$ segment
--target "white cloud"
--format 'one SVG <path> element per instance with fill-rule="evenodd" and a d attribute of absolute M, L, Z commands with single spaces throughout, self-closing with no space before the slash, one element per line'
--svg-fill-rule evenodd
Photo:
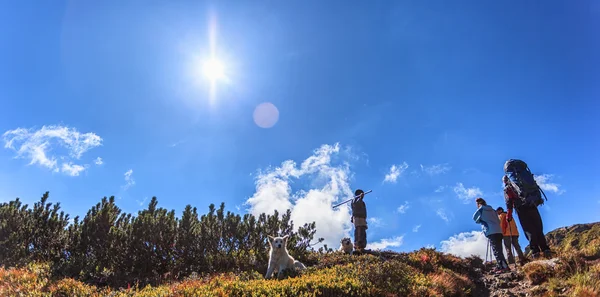
<path fill-rule="evenodd" d="M 124 190 L 126 190 L 130 188 L 131 186 L 135 185 L 135 181 L 132 176 L 134 170 L 130 169 L 126 172 L 125 171 L 124 178 L 126 183 L 123 187 Z"/>
<path fill-rule="evenodd" d="M 81 172 L 85 171 L 86 169 L 86 167 L 68 162 L 70 163 L 63 163 L 62 165 L 61 172 L 62 172 L 70 176 L 79 176 Z"/>
<path fill-rule="evenodd" d="M 434 192 L 439 193 L 443 192 L 446 188 L 448 186 L 444 185 L 443 186 L 439 186 Z"/>
<path fill-rule="evenodd" d="M 314 151 L 313 155 L 304 160 L 299 166 L 292 160 L 285 161 L 278 167 L 260 171 L 256 178 L 256 192 L 244 203 L 250 206 L 249 212 L 256 216 L 262 213 L 272 214 L 275 209 L 280 213 L 284 213 L 288 208 L 293 212 L 291 217 L 295 226 L 299 226 L 315 221 L 317 225 L 316 239 L 321 237 L 326 240 L 322 243 L 332 246 L 338 245 L 340 239 L 348 236 L 351 229 L 349 206 L 341 206 L 333 209 L 332 205 L 353 196 L 353 192 L 350 187 L 349 181 L 351 173 L 347 162 L 341 162 L 337 159 L 350 152 L 344 151 L 340 152 L 340 147 L 337 143 L 333 145 L 323 145 Z M 311 186 L 310 190 L 293 192 L 291 183 L 300 179 L 307 180 L 307 185 Z"/>
<path fill-rule="evenodd" d="M 467 257 L 473 255 L 479 256 L 483 259 L 485 259 L 486 255 L 487 242 L 488 240 L 486 236 L 480 231 L 472 231 L 470 232 L 464 232 L 453 236 L 448 239 L 441 242 L 441 251 L 443 252 L 452 254 L 461 257 Z"/>
<path fill-rule="evenodd" d="M 82 165 L 72 164 L 73 160 L 79 160 L 86 151 L 102 145 L 102 138 L 93 132 L 85 133 L 80 133 L 76 129 L 58 125 L 53 125 L 49 126 L 44 126 L 38 130 L 22 128 L 6 131 L 3 135 L 4 147 L 16 151 L 16 158 L 29 159 L 29 165 L 38 164 L 55 172 L 62 172 L 71 176 L 76 176 L 85 169 Z M 66 154 L 61 155 L 56 153 L 60 147 L 66 149 Z M 58 166 L 59 159 L 64 161 L 61 166 Z"/>
<path fill-rule="evenodd" d="M 553 177 L 553 175 L 549 174 L 544 174 L 542 175 L 535 175 L 534 177 L 537 183 L 541 189 L 545 191 L 557 193 L 559 195 L 564 193 L 565 191 L 559 188 L 562 186 L 560 184 L 552 183 L 550 181 Z"/>
<path fill-rule="evenodd" d="M 397 236 L 392 238 L 382 239 L 379 241 L 367 244 L 367 249 L 378 250 L 383 250 L 392 247 L 400 247 L 403 243 L 403 237 L 405 236 Z"/>
<path fill-rule="evenodd" d="M 477 187 L 465 188 L 465 186 L 461 183 L 457 183 L 455 187 L 454 186 L 454 191 L 457 195 L 458 198 L 462 200 L 464 204 L 466 204 L 474 201 L 475 198 L 483 196 L 483 192 L 478 188 Z"/>
<path fill-rule="evenodd" d="M 396 183 L 397 180 L 400 175 L 408 168 L 408 164 L 405 162 L 401 163 L 403 164 L 397 165 L 392 165 L 388 174 L 385 175 L 384 182 Z"/>
<path fill-rule="evenodd" d="M 425 248 L 430 249 L 434 249 L 435 247 L 435 245 L 431 244 L 429 244 L 425 246 Z"/>
<path fill-rule="evenodd" d="M 437 215 L 443 220 L 447 223 L 451 222 L 449 221 L 451 220 L 446 212 L 446 210 L 442 208 L 439 208 L 436 212 Z"/>
<path fill-rule="evenodd" d="M 442 164 L 440 164 L 428 166 L 420 165 L 422 171 L 432 176 L 435 175 L 443 174 L 451 170 L 452 167 L 448 166 L 450 165 L 446 163 Z"/>
<path fill-rule="evenodd" d="M 405 212 L 410 208 L 409 203 L 408 201 L 405 201 L 405 203 L 401 205 L 397 208 L 397 212 L 401 214 L 407 213 Z"/>
<path fill-rule="evenodd" d="M 421 226 L 422 225 L 417 225 L 413 227 L 412 231 L 416 233 L 417 232 L 419 232 L 419 230 Z"/>
<path fill-rule="evenodd" d="M 381 227 L 385 225 L 382 220 L 381 218 L 375 217 L 370 217 L 372 218 L 368 218 L 369 225 L 373 226 L 374 227 Z"/>
<path fill-rule="evenodd" d="M 95 164 L 99 166 L 103 164 L 103 161 L 101 157 L 97 157 L 94 161 Z"/>

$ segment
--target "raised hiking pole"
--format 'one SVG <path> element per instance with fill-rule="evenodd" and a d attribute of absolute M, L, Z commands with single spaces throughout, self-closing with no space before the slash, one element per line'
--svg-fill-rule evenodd
<path fill-rule="evenodd" d="M 359 197 L 361 195 L 357 195 L 352 198 L 337 204 L 332 207 L 335 208 L 339 206 L 347 203 Z M 369 190 L 363 193 L 365 195 L 372 192 L 372 190 Z"/>

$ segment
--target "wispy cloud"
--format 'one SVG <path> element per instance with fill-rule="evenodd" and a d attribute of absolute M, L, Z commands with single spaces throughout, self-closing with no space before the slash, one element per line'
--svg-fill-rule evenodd
<path fill-rule="evenodd" d="M 487 242 L 487 237 L 480 231 L 472 231 L 470 232 L 464 232 L 453 236 L 448 239 L 441 242 L 441 251 L 443 252 L 452 254 L 461 257 L 468 257 L 472 255 L 475 255 L 485 259 L 486 254 Z"/>
<path fill-rule="evenodd" d="M 419 230 L 421 226 L 422 225 L 417 225 L 413 227 L 412 231 L 416 233 L 417 232 L 419 232 Z"/>
<path fill-rule="evenodd" d="M 367 244 L 367 249 L 379 250 L 383 250 L 392 247 L 400 247 L 403 243 L 403 237 L 405 236 L 401 235 L 403 236 L 398 236 L 391 238 L 382 239 L 379 241 Z"/>
<path fill-rule="evenodd" d="M 457 183 L 455 187 L 454 186 L 454 191 L 459 199 L 463 201 L 464 205 L 475 200 L 474 199 L 478 197 L 483 196 L 483 193 L 479 188 L 475 187 L 466 188 L 462 183 Z"/>
<path fill-rule="evenodd" d="M 101 157 L 97 157 L 94 161 L 95 164 L 99 166 L 103 164 L 103 161 Z"/>
<path fill-rule="evenodd" d="M 443 174 L 450 171 L 452 167 L 447 163 L 443 163 L 445 164 L 440 164 L 428 166 L 423 166 L 425 165 L 420 164 L 421 170 L 431 176 L 436 175 Z"/>
<path fill-rule="evenodd" d="M 123 187 L 123 190 L 127 190 L 134 185 L 135 185 L 135 181 L 132 176 L 134 170 L 130 169 L 124 173 L 124 179 L 126 183 Z"/>
<path fill-rule="evenodd" d="M 382 219 L 377 217 L 372 217 L 368 219 L 369 224 L 374 227 L 381 227 L 385 225 Z"/>
<path fill-rule="evenodd" d="M 446 185 L 442 185 L 444 186 L 440 186 L 433 192 L 439 193 L 443 192 L 447 187 Z"/>
<path fill-rule="evenodd" d="M 535 175 L 534 177 L 539 186 L 542 190 L 555 193 L 559 195 L 563 194 L 565 191 L 559 187 L 562 185 L 558 184 L 549 182 L 555 177 L 551 174 L 544 174 L 542 175 Z"/>
<path fill-rule="evenodd" d="M 137 202 L 139 206 L 143 206 L 146 202 L 148 198 L 149 197 L 144 197 L 143 201 L 142 199 L 141 201 L 136 199 L 136 204 Z"/>
<path fill-rule="evenodd" d="M 297 227 L 307 223 L 316 222 L 317 230 L 315 237 L 326 239 L 323 243 L 329 246 L 333 246 L 339 243 L 339 239 L 348 236 L 351 229 L 349 207 L 342 206 L 334 209 L 330 206 L 335 203 L 353 196 L 353 192 L 350 187 L 349 180 L 351 173 L 347 160 L 354 158 L 348 155 L 349 151 L 340 149 L 340 144 L 324 145 L 314 151 L 314 153 L 298 165 L 292 160 L 283 161 L 280 166 L 259 171 L 256 180 L 256 192 L 244 203 L 249 207 L 249 212 L 255 215 L 263 213 L 271 214 L 276 209 L 280 214 L 290 208 L 292 213 L 291 218 Z M 293 191 L 291 184 L 300 179 L 308 185 L 313 185 L 312 189 Z"/>
<path fill-rule="evenodd" d="M 439 217 L 447 223 L 451 222 L 449 221 L 451 220 L 446 211 L 444 208 L 438 208 L 436 212 L 437 216 Z"/>
<path fill-rule="evenodd" d="M 405 201 L 405 203 L 401 205 L 397 208 L 397 212 L 401 214 L 407 213 L 405 212 L 410 208 L 409 203 L 408 201 Z"/>
<path fill-rule="evenodd" d="M 395 183 L 396 183 L 399 176 L 401 176 L 404 171 L 409 167 L 407 163 L 403 162 L 402 164 L 396 165 L 397 164 L 392 165 L 390 169 L 388 174 L 385 175 L 384 182 Z"/>
<path fill-rule="evenodd" d="M 81 133 L 73 128 L 58 125 L 44 126 L 38 130 L 33 129 L 19 128 L 7 131 L 3 134 L 4 148 L 11 149 L 17 152 L 15 158 L 29 159 L 29 165 L 37 164 L 47 168 L 55 172 L 62 172 L 71 176 L 78 176 L 87 166 L 73 163 L 74 160 L 79 160 L 86 151 L 102 145 L 102 138 L 93 132 L 85 133 Z M 59 147 L 66 150 L 65 154 L 52 154 L 59 151 Z M 58 159 L 64 160 L 60 167 L 58 164 Z"/>

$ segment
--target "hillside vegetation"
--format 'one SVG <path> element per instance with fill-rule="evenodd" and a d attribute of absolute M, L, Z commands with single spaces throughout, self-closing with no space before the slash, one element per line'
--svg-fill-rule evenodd
<path fill-rule="evenodd" d="M 558 229 L 547 235 L 559 255 L 555 260 L 530 262 L 519 272 L 506 277 L 507 286 L 501 278 L 487 276 L 486 267 L 479 257 L 463 259 L 426 248 L 408 253 L 380 252 L 358 256 L 345 255 L 327 248 L 314 250 L 310 247 L 317 227 L 314 223 L 302 226 L 296 233 L 289 212 L 282 215 L 240 216 L 210 205 L 206 214 L 199 215 L 196 208 L 187 206 L 178 219 L 173 212 L 159 207 L 156 197 L 135 216 L 123 213 L 116 205 L 113 197 L 103 199 L 89 211 L 83 219 L 76 218 L 69 225 L 69 216 L 60 211 L 60 206 L 47 203 L 48 192 L 31 208 L 17 200 L 0 205 L 0 296 L 518 296 L 522 293 L 532 296 L 600 296 L 600 267 L 597 243 L 600 233 L 600 223 Z M 310 267 L 299 275 L 291 271 L 284 280 L 265 280 L 268 247 L 266 234 L 290 234 L 289 250 L 292 255 Z"/>

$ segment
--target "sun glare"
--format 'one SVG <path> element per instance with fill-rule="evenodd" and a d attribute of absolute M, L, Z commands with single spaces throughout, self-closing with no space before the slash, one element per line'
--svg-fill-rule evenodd
<path fill-rule="evenodd" d="M 225 68 L 222 62 L 217 59 L 213 58 L 211 58 L 205 62 L 203 66 L 203 70 L 204 76 L 212 82 L 219 80 L 221 80 L 225 78 Z"/>

